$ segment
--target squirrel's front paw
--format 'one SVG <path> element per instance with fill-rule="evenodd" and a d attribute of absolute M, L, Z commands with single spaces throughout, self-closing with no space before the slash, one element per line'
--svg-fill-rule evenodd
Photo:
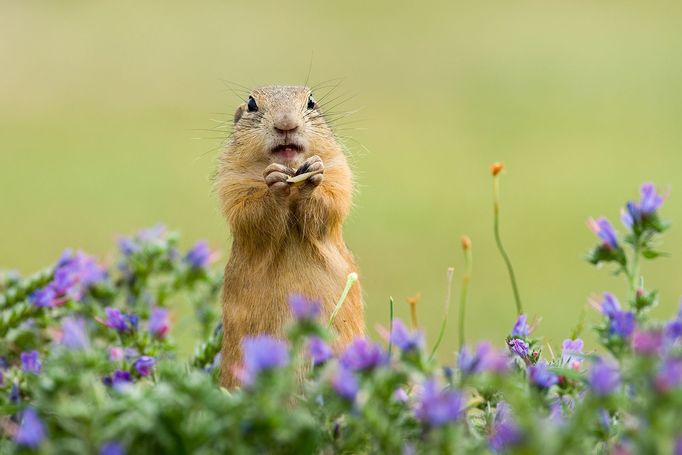
<path fill-rule="evenodd" d="M 284 197 L 289 195 L 291 190 L 290 184 L 286 182 L 288 178 L 294 175 L 294 171 L 287 167 L 276 163 L 270 165 L 265 169 L 263 174 L 265 182 L 272 193 L 278 197 Z"/>
<path fill-rule="evenodd" d="M 313 175 L 307 179 L 304 183 L 304 189 L 311 190 L 318 186 L 322 182 L 323 178 L 324 169 L 324 165 L 320 157 L 315 155 L 306 160 L 296 171 L 296 175 L 299 175 L 311 172 L 318 172 L 317 174 Z"/>

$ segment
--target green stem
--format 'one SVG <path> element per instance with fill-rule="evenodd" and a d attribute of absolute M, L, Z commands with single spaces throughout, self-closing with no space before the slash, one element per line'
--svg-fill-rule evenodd
<path fill-rule="evenodd" d="M 631 272 L 628 275 L 630 282 L 630 290 L 631 296 L 634 300 L 636 298 L 637 284 L 637 280 L 640 274 L 639 269 L 639 260 L 640 252 L 639 238 L 633 248 L 633 263 Z"/>
<path fill-rule="evenodd" d="M 337 314 L 340 310 L 354 282 L 357 281 L 358 277 L 357 273 L 351 272 L 348 276 L 346 284 L 341 296 L 334 309 L 331 315 L 327 328 L 331 329 L 333 321 Z"/>
<path fill-rule="evenodd" d="M 468 292 L 469 283 L 471 278 L 472 264 L 472 259 L 471 248 L 470 246 L 464 251 L 465 259 L 465 273 L 462 280 L 462 286 L 460 294 L 459 321 L 459 349 L 461 350 L 464 345 L 465 339 L 465 310 Z"/>
<path fill-rule="evenodd" d="M 389 326 L 389 334 L 388 355 L 390 359 L 392 351 L 392 346 L 391 335 L 393 331 L 394 309 L 394 302 L 393 297 L 389 297 L 389 313 L 390 317 Z"/>
<path fill-rule="evenodd" d="M 451 299 L 452 279 L 454 270 L 451 266 L 447 271 L 447 289 L 444 315 L 439 334 L 436 342 L 429 357 L 429 360 L 432 360 L 437 350 L 443 339 L 446 327 L 450 303 Z"/>
<path fill-rule="evenodd" d="M 493 176 L 494 192 L 494 234 L 498 249 L 504 260 L 509 274 L 514 296 L 517 313 L 517 315 L 521 315 L 523 312 L 521 301 L 511 260 L 506 252 L 502 243 L 499 231 L 499 212 L 500 208 L 499 197 L 499 191 L 498 176 Z"/>

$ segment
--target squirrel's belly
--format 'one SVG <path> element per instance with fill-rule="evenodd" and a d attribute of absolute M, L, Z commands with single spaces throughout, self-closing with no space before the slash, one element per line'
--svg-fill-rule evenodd
<path fill-rule="evenodd" d="M 313 250 L 292 246 L 283 248 L 274 258 L 259 258 L 259 260 L 240 258 L 238 253 L 232 258 L 226 270 L 223 300 L 226 318 L 254 333 L 280 333 L 284 325 L 291 318 L 287 300 L 293 293 L 321 302 L 323 317 L 329 317 L 344 288 L 348 274 L 356 270 L 351 258 L 345 249 L 338 248 L 333 245 L 318 246 Z M 348 302 L 352 308 L 354 302 Z"/>

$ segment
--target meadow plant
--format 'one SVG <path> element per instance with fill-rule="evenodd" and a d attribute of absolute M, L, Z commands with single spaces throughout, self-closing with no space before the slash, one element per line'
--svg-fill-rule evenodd
<path fill-rule="evenodd" d="M 112 267 L 80 251 L 66 251 L 51 268 L 26 278 L 9 271 L 0 276 L 0 453 L 89 453 L 110 454 L 161 453 L 546 453 L 681 453 L 682 444 L 682 309 L 668 321 L 652 321 L 648 310 L 657 303 L 657 293 L 642 287 L 640 261 L 662 255 L 654 247 L 668 225 L 658 215 L 665 198 L 650 184 L 644 184 L 639 201 L 628 202 L 622 212 L 623 235 L 605 217 L 588 221 L 598 240 L 587 256 L 588 263 L 609 267 L 626 278 L 623 294 L 605 292 L 590 301 L 602 320 L 595 328 L 600 345 L 588 348 L 576 332 L 555 347 L 535 335 L 537 323 L 522 312 L 520 294 L 514 280 L 510 300 L 520 314 L 509 323 L 509 333 L 470 347 L 463 333 L 468 281 L 471 276 L 471 240 L 461 241 L 466 260 L 460 302 L 459 347 L 441 345 L 444 321 L 435 346 L 427 350 L 423 331 L 409 327 L 392 315 L 382 342 L 360 337 L 339 351 L 333 349 L 335 336 L 318 303 L 302 295 L 290 295 L 291 319 L 285 340 L 262 334 L 243 340 L 244 363 L 234 366 L 243 386 L 227 391 L 217 384 L 222 329 L 217 316 L 221 274 L 211 267 L 218 255 L 203 241 L 181 254 L 177 235 L 160 225 L 119 240 L 119 259 Z M 495 181 L 495 236 L 513 281 L 513 267 L 500 241 L 498 182 L 501 164 L 492 168 Z M 177 325 L 197 339 L 193 355 L 187 359 L 176 347 Z M 453 272 L 450 268 L 444 318 L 448 313 Z M 177 320 L 181 302 L 190 302 L 184 313 L 195 316 Z M 334 315 L 357 277 L 352 273 Z M 440 365 L 433 355 L 437 349 L 449 359 Z"/>

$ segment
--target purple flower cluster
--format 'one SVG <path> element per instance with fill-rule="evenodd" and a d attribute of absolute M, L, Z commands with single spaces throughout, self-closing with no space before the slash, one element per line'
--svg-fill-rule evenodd
<path fill-rule="evenodd" d="M 242 348 L 244 360 L 242 379 L 245 384 L 250 385 L 253 383 L 261 372 L 286 366 L 289 362 L 289 353 L 287 344 L 270 336 L 264 335 L 245 338 L 242 342 Z"/>
<path fill-rule="evenodd" d="M 166 242 L 166 235 L 167 231 L 165 226 L 161 224 L 158 224 L 153 227 L 141 230 L 134 237 L 123 237 L 119 238 L 118 243 L 119 249 L 124 256 L 130 256 L 142 250 L 146 244 L 154 244 L 159 245 Z"/>
<path fill-rule="evenodd" d="M 529 367 L 529 376 L 531 383 L 541 389 L 546 389 L 554 385 L 558 382 L 558 376 L 553 372 L 548 369 L 548 364 L 543 360 L 536 364 Z"/>
<path fill-rule="evenodd" d="M 111 307 L 106 307 L 105 310 L 106 319 L 104 320 L 105 325 L 119 332 L 126 332 L 136 330 L 140 319 L 135 315 L 122 313 L 119 309 Z"/>
<path fill-rule="evenodd" d="M 656 192 L 655 186 L 651 183 L 644 183 L 640 189 L 640 202 L 629 201 L 621 213 L 621 222 L 629 229 L 633 229 L 633 227 L 642 223 L 647 218 L 655 214 L 664 201 L 664 197 Z"/>
<path fill-rule="evenodd" d="M 434 379 L 428 379 L 423 385 L 419 400 L 416 407 L 415 412 L 416 417 L 424 424 L 431 427 L 436 427 L 444 425 L 448 423 L 457 421 L 463 414 L 465 402 L 461 393 L 452 389 L 444 389 L 440 390 Z"/>
<path fill-rule="evenodd" d="M 601 396 L 605 396 L 613 393 L 620 384 L 620 374 L 618 369 L 615 365 L 611 365 L 601 358 L 597 358 L 592 364 L 589 372 L 588 383 L 594 395 Z"/>
<path fill-rule="evenodd" d="M 587 221 L 590 228 L 602 241 L 603 247 L 614 250 L 619 249 L 618 237 L 612 225 L 607 219 L 602 217 L 595 220 L 591 218 Z"/>
<path fill-rule="evenodd" d="M 211 251 L 206 241 L 199 241 L 189 250 L 185 257 L 185 261 L 192 269 L 201 269 L 206 267 L 218 260 L 219 254 L 217 251 Z"/>
<path fill-rule="evenodd" d="M 40 446 L 45 437 L 45 425 L 39 417 L 37 413 L 33 408 L 29 407 L 24 410 L 21 423 L 15 436 L 16 443 L 22 446 L 34 449 Z"/>
<path fill-rule="evenodd" d="M 676 342 L 682 335 L 682 301 L 679 306 L 678 312 L 675 318 L 671 321 L 666 324 L 664 333 L 666 343 L 670 345 Z"/>
<path fill-rule="evenodd" d="M 349 401 L 354 401 L 359 390 L 359 383 L 357 378 L 353 372 L 347 368 L 340 366 L 336 371 L 331 381 L 332 388 L 339 396 Z"/>
<path fill-rule="evenodd" d="M 682 385 L 682 359 L 678 357 L 672 357 L 668 356 L 662 360 L 661 364 L 656 373 L 654 379 L 654 386 L 659 392 L 664 393 L 669 392 L 669 391 Z"/>
<path fill-rule="evenodd" d="M 21 366 L 22 371 L 34 374 L 39 374 L 42 369 L 42 364 L 39 359 L 39 355 L 38 351 L 34 350 L 29 352 L 22 352 L 20 356 L 22 367 Z"/>
<path fill-rule="evenodd" d="M 514 325 L 512 329 L 512 334 L 511 332 L 512 337 L 517 337 L 524 338 L 530 335 L 531 330 L 527 322 L 527 317 L 525 314 L 521 314 L 518 318 Z"/>
<path fill-rule="evenodd" d="M 385 363 L 388 359 L 386 354 L 380 345 L 374 343 L 365 338 L 356 338 L 346 349 L 341 355 L 340 360 L 342 366 L 352 371 L 366 371 L 371 370 Z"/>
<path fill-rule="evenodd" d="M 149 330 L 153 336 L 161 339 L 166 336 L 170 329 L 169 310 L 162 308 L 153 308 L 150 315 L 149 324 Z"/>
<path fill-rule="evenodd" d="M 577 369 L 579 368 L 584 356 L 582 351 L 584 344 L 583 340 L 579 338 L 574 339 L 567 339 L 563 341 L 562 346 L 562 363 L 572 368 Z"/>
<path fill-rule="evenodd" d="M 314 365 L 320 365 L 325 363 L 331 359 L 333 355 L 332 350 L 328 344 L 324 342 L 321 338 L 313 336 L 309 338 L 308 343 L 308 348 L 309 354 L 312 360 Z"/>
<path fill-rule="evenodd" d="M 139 375 L 145 377 L 150 375 L 155 364 L 155 358 L 148 356 L 142 356 L 134 362 L 134 367 Z"/>
<path fill-rule="evenodd" d="M 660 353 L 664 344 L 664 335 L 662 331 L 658 330 L 635 330 L 632 336 L 631 343 L 633 351 L 640 355 L 656 356 Z"/>
<path fill-rule="evenodd" d="M 609 332 L 614 335 L 624 338 L 629 337 L 635 329 L 636 325 L 635 317 L 634 313 L 627 311 L 622 311 L 619 302 L 612 293 L 604 292 L 602 301 L 599 305 L 601 312 L 609 318 Z"/>
<path fill-rule="evenodd" d="M 126 370 L 122 370 L 116 369 L 112 375 L 102 378 L 102 382 L 106 385 L 111 386 L 115 389 L 120 389 L 128 385 L 132 384 L 133 380 L 130 372 Z"/>
<path fill-rule="evenodd" d="M 523 439 L 523 435 L 519 427 L 514 420 L 511 414 L 510 408 L 506 402 L 500 401 L 497 405 L 489 440 L 490 448 L 495 452 L 502 452 L 510 448 L 519 443 Z"/>
<path fill-rule="evenodd" d="M 94 285 L 106 279 L 108 273 L 93 258 L 80 251 L 74 253 L 70 250 L 66 250 L 56 264 L 53 279 L 44 287 L 32 293 L 29 298 L 32 304 L 38 307 L 53 307 L 62 305 L 68 301 L 81 301 L 89 289 Z"/>
<path fill-rule="evenodd" d="M 125 455 L 126 451 L 120 443 L 114 442 L 109 442 L 100 447 L 99 455 Z"/>
<path fill-rule="evenodd" d="M 289 305 L 295 319 L 299 321 L 315 321 L 320 315 L 321 311 L 321 307 L 319 302 L 305 298 L 304 296 L 298 294 L 294 294 L 289 297 Z"/>
<path fill-rule="evenodd" d="M 422 331 L 416 331 L 410 332 L 405 326 L 400 319 L 394 319 L 393 324 L 392 331 L 390 335 L 390 342 L 395 345 L 404 352 L 419 350 L 423 348 L 424 344 L 424 336 Z"/>
<path fill-rule="evenodd" d="M 526 358 L 529 353 L 529 344 L 523 340 L 518 338 L 509 339 L 507 343 L 510 350 L 522 358 Z"/>
<path fill-rule="evenodd" d="M 509 359 L 503 352 L 496 351 L 490 342 L 480 342 L 473 354 L 466 345 L 461 349 L 457 358 L 457 364 L 460 371 L 465 375 L 472 375 L 486 372 L 503 373 L 508 369 Z"/>

